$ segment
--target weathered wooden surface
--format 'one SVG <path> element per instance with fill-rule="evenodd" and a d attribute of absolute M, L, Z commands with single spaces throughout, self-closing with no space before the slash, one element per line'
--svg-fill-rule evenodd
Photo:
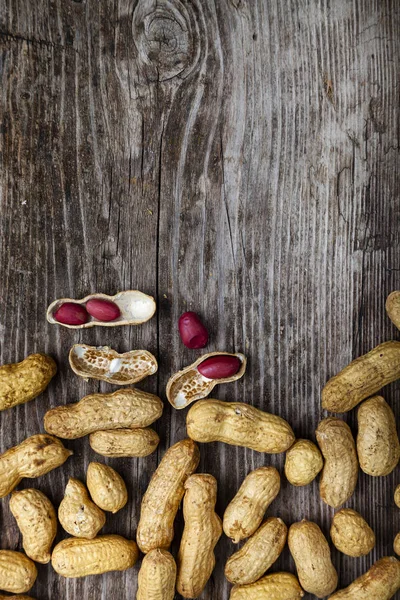
<path fill-rule="evenodd" d="M 245 401 L 289 419 L 298 435 L 312 437 L 320 417 L 320 390 L 326 379 L 353 358 L 381 341 L 399 336 L 384 313 L 384 299 L 391 290 L 400 288 L 398 117 L 399 3 L 392 0 L 33 0 L 0 0 L 0 209 L 0 297 L 1 363 L 18 361 L 33 351 L 47 351 L 59 361 L 59 374 L 39 400 L 1 414 L 0 450 L 4 449 L 43 429 L 43 415 L 50 406 L 79 399 L 88 392 L 111 389 L 105 384 L 80 381 L 69 369 L 66 355 L 72 343 L 109 344 L 122 351 L 143 346 L 159 356 L 160 372 L 142 385 L 163 395 L 170 374 L 199 355 L 184 349 L 177 338 L 176 319 L 187 307 L 201 312 L 212 333 L 209 349 L 244 350 L 249 357 L 248 375 L 240 382 L 215 389 L 215 397 Z M 72 331 L 45 323 L 46 305 L 59 296 L 81 297 L 93 291 L 113 292 L 136 287 L 158 297 L 158 316 L 142 327 Z M 361 475 L 356 493 L 348 505 L 360 510 L 377 532 L 377 547 L 369 557 L 355 560 L 333 552 L 343 587 L 377 558 L 392 553 L 392 539 L 400 527 L 400 511 L 394 506 L 392 493 L 399 480 L 398 471 L 389 477 L 374 479 Z M 134 537 L 142 494 L 163 450 L 185 435 L 185 413 L 167 408 L 157 427 L 163 441 L 158 454 L 142 460 L 108 460 L 128 481 L 131 501 L 121 514 L 109 516 L 105 530 Z M 39 568 L 39 579 L 31 594 L 40 600 L 126 599 L 135 597 L 137 570 L 80 580 L 60 580 L 48 566 Z M 264 464 L 283 465 L 284 456 L 265 456 L 243 449 L 214 444 L 201 447 L 201 470 L 213 473 L 219 480 L 218 509 L 220 515 L 248 470 Z M 320 502 L 317 484 L 296 490 L 283 480 L 283 490 L 268 513 L 281 516 L 288 524 L 303 517 L 314 519 L 327 531 L 333 512 Z M 69 475 L 83 478 L 88 462 L 96 457 L 85 439 L 67 444 L 76 453 L 66 466 L 34 482 L 58 504 Z M 224 538 L 217 547 L 217 568 L 201 599 L 227 600 L 229 588 L 223 577 L 223 564 L 234 547 Z M 21 539 L 5 498 L 0 502 L 0 547 L 21 548 Z M 393 385 L 383 393 L 400 415 L 399 386 Z M 294 569 L 287 548 L 274 568 Z M 354 426 L 354 411 L 347 419 Z"/>

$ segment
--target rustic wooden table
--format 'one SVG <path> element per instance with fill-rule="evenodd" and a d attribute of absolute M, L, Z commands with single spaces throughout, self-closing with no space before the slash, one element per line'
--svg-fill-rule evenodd
<path fill-rule="evenodd" d="M 43 415 L 50 406 L 76 401 L 92 391 L 111 391 L 109 385 L 79 380 L 68 367 L 67 354 L 72 343 L 111 344 L 115 349 L 147 348 L 158 356 L 161 369 L 141 386 L 163 396 L 169 375 L 200 355 L 183 347 L 177 335 L 177 318 L 186 308 L 201 312 L 212 334 L 209 349 L 243 350 L 250 359 L 247 374 L 240 382 L 216 388 L 214 398 L 241 400 L 289 419 L 298 436 L 312 437 L 321 417 L 320 394 L 324 382 L 352 359 L 378 343 L 399 336 L 384 313 L 384 301 L 389 291 L 400 287 L 399 114 L 399 3 L 391 0 L 0 0 L 0 210 L 0 363 L 14 362 L 35 351 L 46 351 L 57 359 L 60 371 L 45 393 L 34 402 L 1 413 L 0 451 L 43 429 Z M 135 287 L 157 297 L 158 315 L 144 326 L 73 331 L 46 323 L 46 305 L 59 296 L 81 297 L 96 290 L 110 293 Z M 366 570 L 377 558 L 392 553 L 393 536 L 400 528 L 400 511 L 393 504 L 393 489 L 399 481 L 398 471 L 388 477 L 374 479 L 361 474 L 355 496 L 347 503 L 361 512 L 377 532 L 377 547 L 367 558 L 351 559 L 333 551 L 342 587 Z M 145 459 L 106 460 L 124 476 L 130 491 L 130 504 L 119 514 L 108 517 L 104 531 L 135 537 L 141 499 L 150 477 L 166 448 L 185 436 L 185 414 L 167 406 L 156 428 L 162 440 L 158 453 Z M 41 566 L 32 595 L 39 600 L 134 599 L 138 569 L 79 580 L 61 580 L 49 566 Z M 221 515 L 245 475 L 256 466 L 275 464 L 282 472 L 284 455 L 270 456 L 220 444 L 201 445 L 201 469 L 218 477 L 218 509 Z M 296 490 L 283 479 L 281 494 L 268 511 L 289 524 L 304 517 L 316 520 L 327 534 L 333 512 L 320 501 L 317 483 Z M 35 481 L 25 480 L 20 487 L 35 485 L 59 504 L 69 475 L 83 479 L 88 463 L 97 457 L 84 439 L 66 444 L 75 452 L 65 466 Z M 223 576 L 224 561 L 235 548 L 225 537 L 217 546 L 217 567 L 201 599 L 228 600 L 229 588 Z M 21 548 L 21 538 L 5 497 L 0 504 L 0 548 Z M 383 395 L 400 415 L 400 389 L 396 385 L 386 388 Z M 295 570 L 287 548 L 273 568 Z M 344 418 L 354 427 L 355 411 Z"/>

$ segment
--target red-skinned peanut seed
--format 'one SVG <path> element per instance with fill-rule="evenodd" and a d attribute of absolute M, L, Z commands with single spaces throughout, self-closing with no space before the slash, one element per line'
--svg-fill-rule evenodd
<path fill-rule="evenodd" d="M 89 315 L 84 306 L 76 303 L 70 302 L 66 302 L 61 304 L 57 310 L 53 314 L 53 318 L 57 321 L 64 324 L 69 325 L 81 325 L 86 323 L 89 319 Z"/>
<path fill-rule="evenodd" d="M 222 379 L 231 377 L 237 373 L 242 365 L 240 359 L 235 356 L 222 355 L 218 355 L 209 358 L 200 363 L 197 368 L 202 375 L 210 379 Z"/>
<path fill-rule="evenodd" d="M 182 314 L 178 322 L 179 331 L 181 339 L 184 345 L 189 348 L 192 349 L 204 348 L 208 341 L 208 331 L 201 321 L 198 315 L 195 312 L 189 311 Z"/>
<path fill-rule="evenodd" d="M 118 318 L 121 314 L 119 307 L 111 301 L 106 300 L 97 298 L 91 298 L 86 304 L 86 309 L 89 314 L 97 320 L 106 322 L 113 321 Z"/>

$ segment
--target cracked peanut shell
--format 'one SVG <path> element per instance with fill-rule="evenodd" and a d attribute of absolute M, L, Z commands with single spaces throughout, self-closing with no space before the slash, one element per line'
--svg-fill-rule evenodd
<path fill-rule="evenodd" d="M 127 385 L 136 383 L 153 374 L 157 371 L 158 367 L 156 358 L 149 352 L 145 350 L 134 350 L 120 354 L 108 346 L 95 347 L 84 344 L 75 344 L 71 349 L 69 355 L 69 362 L 71 367 L 75 374 L 87 380 L 90 379 L 102 380 L 115 385 Z"/>
<path fill-rule="evenodd" d="M 320 494 L 323 501 L 330 506 L 334 508 L 338 508 L 348 500 L 354 492 L 358 478 L 359 465 L 353 435 L 348 425 L 339 418 L 329 417 L 320 422 L 316 431 L 317 440 L 325 461 L 320 480 Z"/>
<path fill-rule="evenodd" d="M 168 381 L 166 391 L 167 399 L 175 409 L 183 409 L 195 401 L 205 398 L 209 395 L 216 385 L 235 381 L 241 378 L 245 374 L 247 359 L 242 353 L 215 352 L 205 354 L 198 358 L 195 362 L 173 375 Z M 238 358 L 241 362 L 241 366 L 238 372 L 230 377 L 218 379 L 210 379 L 202 375 L 197 368 L 203 361 L 216 356 L 230 356 Z"/>
<path fill-rule="evenodd" d="M 185 491 L 184 485 L 186 480 L 197 468 L 200 458 L 199 450 L 196 443 L 190 439 L 183 439 L 172 446 L 167 450 L 151 479 L 142 500 L 140 517 L 137 532 L 137 542 L 140 549 L 144 554 L 156 548 L 169 549 L 174 536 L 174 520 Z"/>
<path fill-rule="evenodd" d="M 93 501 L 103 510 L 108 512 L 115 513 L 122 509 L 126 505 L 128 498 L 127 488 L 123 479 L 112 467 L 96 462 L 91 462 L 88 467 L 87 472 L 87 478 L 86 483 Z"/>
<path fill-rule="evenodd" d="M 322 407 L 330 412 L 340 413 L 349 411 L 365 399 L 375 394 L 384 386 L 394 381 L 400 377 L 400 341 L 389 341 L 379 345 L 366 354 L 353 361 L 338 374 L 330 379 L 322 390 Z"/>
<path fill-rule="evenodd" d="M 230 594 L 230 600 L 299 600 L 305 595 L 297 579 L 293 574 L 285 572 L 279 572 L 265 576 L 254 583 L 246 585 L 233 587 Z"/>
<path fill-rule="evenodd" d="M 105 513 L 91 500 L 84 484 L 76 479 L 70 478 L 65 489 L 64 497 L 59 506 L 58 512 L 58 516 L 60 523 L 66 532 L 75 537 L 93 539 L 104 525 L 106 521 Z"/>
<path fill-rule="evenodd" d="M 163 404 L 158 396 L 133 388 L 124 388 L 108 394 L 99 393 L 86 396 L 76 403 L 59 406 L 49 410 L 44 416 L 44 427 L 49 433 L 65 439 L 76 439 L 100 430 L 107 430 L 129 428 L 133 429 L 146 427 L 151 424 L 161 416 L 163 411 Z"/>
<path fill-rule="evenodd" d="M 57 532 L 57 518 L 55 510 L 52 504 L 45 494 L 36 489 L 27 489 L 18 491 L 12 493 L 9 506 L 12 513 L 22 534 L 22 542 L 24 550 L 29 558 L 44 565 L 51 561 L 51 548 Z"/>
<path fill-rule="evenodd" d="M 55 361 L 49 356 L 42 353 L 30 355 L 22 361 L 18 363 L 7 364 L 0 367 L 0 411 L 22 404 L 29 402 L 41 394 L 46 388 L 57 371 L 57 367 Z"/>
<path fill-rule="evenodd" d="M 341 590 L 329 597 L 329 600 L 390 600 L 400 588 L 400 562 L 394 557 L 385 557 L 377 561 L 368 571 L 351 583 L 348 587 Z"/>
<path fill-rule="evenodd" d="M 353 557 L 358 557 L 366 555 L 375 547 L 375 535 L 373 531 L 366 521 L 359 513 L 352 509 L 345 508 L 339 511 L 334 515 L 330 531 L 330 535 L 333 543 L 338 550 L 344 554 Z"/>
<path fill-rule="evenodd" d="M 137 561 L 139 553 L 136 543 L 121 536 L 117 535 L 103 535 L 98 536 L 93 539 L 75 538 L 69 538 L 62 541 L 55 546 L 52 555 L 52 564 L 53 568 L 59 575 L 69 578 L 75 578 L 101 574 L 113 571 L 123 571 L 132 567 Z"/>
<path fill-rule="evenodd" d="M 0 550 L 0 590 L 17 594 L 29 591 L 33 586 L 37 577 L 37 570 L 33 561 L 24 554 L 20 552 L 7 550 Z"/>
<path fill-rule="evenodd" d="M 174 558 L 168 551 L 158 548 L 149 552 L 143 559 L 138 576 L 138 587 L 136 600 L 174 600 L 175 596 L 175 587 L 177 567 Z"/>
<path fill-rule="evenodd" d="M 266 511 L 269 506 L 279 493 L 280 489 L 280 476 L 278 471 L 273 467 L 261 467 L 250 472 L 243 481 L 238 491 L 227 507 L 223 517 L 223 529 L 225 534 L 235 543 L 252 535 L 259 527 Z"/>
<path fill-rule="evenodd" d="M 396 422 L 394 414 L 391 408 L 381 396 L 375 396 L 362 403 L 358 410 L 358 420 L 357 451 L 361 469 L 367 474 L 373 476 L 385 476 L 392 472 L 398 464 L 400 456 L 400 446 L 396 426 Z"/>
<path fill-rule="evenodd" d="M 177 575 L 176 588 L 179 594 L 185 598 L 197 598 L 203 591 L 215 567 L 215 558 L 214 549 L 222 533 L 222 521 L 215 511 L 215 506 L 217 498 L 217 480 L 209 474 L 194 474 L 189 477 L 184 484 L 185 492 L 183 503 L 183 514 L 185 523 L 177 559 Z"/>
<path fill-rule="evenodd" d="M 263 453 L 278 453 L 286 451 L 295 441 L 295 436 L 289 424 L 283 418 L 260 410 L 248 404 L 236 402 L 230 403 L 212 399 L 198 401 L 192 406 L 187 415 L 186 423 L 188 436 L 198 442 L 202 443 L 219 441 L 232 445 L 246 447 Z"/>

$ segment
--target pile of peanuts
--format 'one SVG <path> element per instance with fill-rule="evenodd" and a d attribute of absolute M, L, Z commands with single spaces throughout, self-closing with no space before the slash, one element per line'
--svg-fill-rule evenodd
<path fill-rule="evenodd" d="M 268 507 L 279 494 L 282 479 L 275 468 L 267 465 L 249 472 L 221 519 L 216 513 L 217 481 L 212 475 L 195 473 L 201 457 L 197 443 L 222 442 L 269 454 L 287 452 L 284 469 L 287 480 L 294 486 L 306 486 L 320 474 L 320 500 L 338 510 L 354 493 L 360 468 L 370 476 L 385 476 L 392 472 L 400 460 L 400 446 L 393 412 L 382 396 L 375 395 L 382 387 L 400 378 L 400 341 L 387 341 L 361 356 L 328 381 L 322 392 L 322 408 L 334 413 L 344 413 L 359 405 L 357 441 L 348 426 L 341 418 L 329 417 L 320 422 L 316 431 L 317 445 L 308 439 L 297 439 L 286 420 L 241 402 L 229 403 L 207 397 L 216 385 L 237 380 L 245 374 L 246 358 L 242 353 L 216 352 L 205 354 L 169 379 L 166 391 L 167 399 L 176 410 L 192 405 L 186 416 L 187 438 L 177 442 L 163 456 L 142 499 L 136 542 L 117 535 L 99 535 L 108 512 L 115 513 L 127 505 L 128 493 L 124 480 L 113 468 L 99 462 L 89 463 L 85 483 L 71 477 L 57 512 L 48 498 L 36 488 L 14 491 L 23 478 L 36 478 L 62 465 L 72 453 L 60 442 L 87 436 L 94 452 L 107 457 L 144 457 L 155 451 L 160 439 L 150 425 L 162 416 L 163 404 L 158 396 L 125 386 L 112 393 L 89 394 L 76 403 L 54 407 L 44 417 L 45 434 L 34 435 L 0 455 L 0 498 L 10 495 L 10 509 L 21 532 L 24 552 L 0 550 L 0 590 L 21 595 L 33 588 L 37 575 L 36 563 L 50 563 L 57 574 L 64 577 L 79 577 L 129 569 L 144 554 L 138 577 L 137 600 L 173 600 L 176 591 L 185 598 L 196 598 L 203 592 L 215 566 L 214 549 L 223 532 L 235 543 L 247 540 L 225 563 L 225 576 L 233 585 L 230 600 L 299 600 L 306 592 L 333 600 L 389 600 L 400 588 L 400 562 L 393 556 L 381 558 L 369 570 L 344 589 L 337 592 L 338 575 L 332 563 L 329 543 L 317 524 L 306 519 L 288 526 L 278 517 L 263 518 Z M 98 293 L 78 301 L 63 298 L 49 305 L 48 321 L 72 328 L 136 324 L 149 320 L 155 311 L 154 299 L 138 291 L 126 291 L 111 297 Z M 120 386 L 135 384 L 158 370 L 157 358 L 144 349 L 120 354 L 111 348 L 74 344 L 69 353 L 70 366 L 78 376 L 102 380 Z M 0 366 L 0 411 L 33 400 L 45 390 L 58 369 L 53 359 L 45 354 L 32 354 L 19 363 Z M 331 541 L 340 552 L 352 557 L 366 556 L 375 546 L 375 533 L 359 513 L 345 507 L 334 514 L 330 531 Z M 209 340 L 207 331 L 197 314 L 188 311 L 179 319 L 179 334 L 187 348 L 204 348 Z M 285 572 L 265 574 L 279 557 L 287 541 L 298 575 Z M 169 551 L 174 535 L 174 521 L 183 499 L 184 528 L 176 561 Z M 389 295 L 385 309 L 393 322 L 400 330 L 400 290 Z M 58 524 L 71 536 L 53 546 Z M 400 533 L 394 539 L 394 552 L 400 555 Z M 400 508 L 400 485 L 395 490 L 394 501 Z M 28 600 L 29 596 L 11 596 Z"/>

